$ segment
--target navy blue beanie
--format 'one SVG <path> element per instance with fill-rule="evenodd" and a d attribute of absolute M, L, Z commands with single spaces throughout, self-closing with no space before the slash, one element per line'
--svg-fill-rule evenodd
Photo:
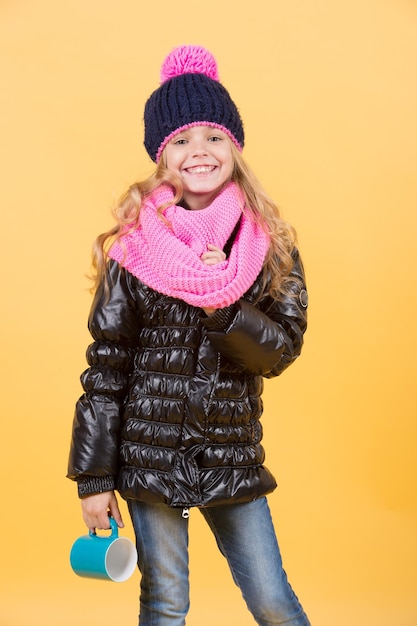
<path fill-rule="evenodd" d="M 210 125 L 224 131 L 241 151 L 244 145 L 244 135 L 243 124 L 237 108 L 226 89 L 218 80 L 217 65 L 212 54 L 203 48 L 194 46 L 182 46 L 175 49 L 166 58 L 161 69 L 161 85 L 151 95 L 146 103 L 144 113 L 145 135 L 144 143 L 147 151 L 153 161 L 158 162 L 165 146 L 174 135 L 186 128 L 198 125 Z"/>

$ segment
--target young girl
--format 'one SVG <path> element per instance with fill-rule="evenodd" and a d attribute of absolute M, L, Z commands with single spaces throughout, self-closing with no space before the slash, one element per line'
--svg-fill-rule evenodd
<path fill-rule="evenodd" d="M 84 520 L 90 530 L 109 528 L 109 514 L 122 528 L 123 524 L 114 490 L 126 499 L 136 535 L 141 577 L 140 626 L 183 626 L 189 606 L 188 550 L 188 515 L 193 506 L 203 514 L 256 622 L 261 625 L 307 626 L 309 622 L 285 575 L 266 497 L 277 485 L 264 463 L 261 426 L 263 377 L 276 377 L 300 355 L 306 323 L 307 297 L 301 260 L 294 242 L 294 235 L 243 160 L 244 130 L 238 110 L 218 78 L 216 62 L 208 51 L 191 45 L 175 49 L 163 62 L 160 87 L 149 97 L 145 109 L 145 148 L 158 167 L 147 181 L 132 185 L 117 207 L 117 226 L 97 239 L 95 250 L 96 290 L 88 325 L 94 341 L 87 350 L 88 369 L 82 375 L 83 394 L 76 406 L 68 476 L 77 482 Z"/>

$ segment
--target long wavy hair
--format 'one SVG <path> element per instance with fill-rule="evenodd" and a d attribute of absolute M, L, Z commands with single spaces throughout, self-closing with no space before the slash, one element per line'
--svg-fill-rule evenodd
<path fill-rule="evenodd" d="M 280 207 L 267 195 L 259 181 L 230 139 L 234 165 L 231 178 L 242 190 L 245 200 L 245 209 L 271 236 L 271 244 L 263 267 L 263 284 L 268 286 L 268 294 L 278 300 L 283 294 L 292 295 L 294 280 L 290 275 L 293 264 L 292 253 L 296 244 L 296 233 L 293 227 L 283 219 Z M 153 174 L 143 181 L 132 184 L 121 197 L 111 212 L 116 222 L 112 228 L 98 236 L 94 242 L 92 263 L 93 271 L 91 278 L 93 282 L 92 289 L 93 292 L 103 280 L 107 294 L 106 272 L 107 254 L 112 244 L 125 234 L 138 226 L 141 207 L 144 199 L 161 184 L 167 184 L 173 189 L 174 197 L 170 204 L 178 204 L 181 200 L 183 192 L 182 182 L 178 176 L 167 169 L 164 153 L 161 158 Z M 163 212 L 169 205 L 165 204 L 157 208 L 161 219 L 166 222 Z"/>

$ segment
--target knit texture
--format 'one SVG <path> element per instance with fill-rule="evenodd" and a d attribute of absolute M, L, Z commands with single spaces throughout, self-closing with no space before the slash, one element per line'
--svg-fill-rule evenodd
<path fill-rule="evenodd" d="M 176 133 L 195 125 L 210 125 L 223 130 L 241 151 L 244 145 L 244 135 L 243 124 L 236 106 L 225 87 L 219 82 L 217 64 L 212 54 L 203 48 L 195 46 L 180 46 L 172 51 L 164 60 L 161 70 L 161 86 L 152 93 L 145 105 L 144 117 L 145 129 L 145 147 L 152 160 L 158 162 L 165 146 Z"/>
<path fill-rule="evenodd" d="M 270 242 L 269 236 L 244 210 L 243 196 L 235 183 L 229 183 L 218 195 L 210 206 L 201 210 L 188 210 L 172 204 L 163 213 L 171 226 L 165 224 L 157 214 L 157 207 L 173 201 L 173 191 L 167 186 L 161 186 L 146 199 L 141 208 L 139 226 L 132 231 L 125 234 L 110 249 L 109 256 L 147 285 L 160 293 L 181 299 L 194 306 L 222 308 L 234 303 L 247 291 L 261 271 Z M 228 258 L 217 265 L 206 265 L 200 258 L 207 249 L 208 244 L 213 244 L 223 249 L 239 221 L 239 227 Z"/>

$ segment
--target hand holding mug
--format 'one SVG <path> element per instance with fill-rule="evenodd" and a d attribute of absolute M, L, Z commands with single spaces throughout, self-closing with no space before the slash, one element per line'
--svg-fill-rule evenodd
<path fill-rule="evenodd" d="M 134 572 L 137 562 L 137 553 L 133 542 L 127 538 L 118 536 L 118 527 L 116 521 L 112 518 L 108 518 L 111 529 L 111 536 L 100 536 L 90 530 L 88 535 L 81 536 L 73 543 L 70 554 L 70 563 L 73 570 L 76 574 L 82 577 L 99 579 L 117 582 L 122 582 L 128 579 Z"/>

